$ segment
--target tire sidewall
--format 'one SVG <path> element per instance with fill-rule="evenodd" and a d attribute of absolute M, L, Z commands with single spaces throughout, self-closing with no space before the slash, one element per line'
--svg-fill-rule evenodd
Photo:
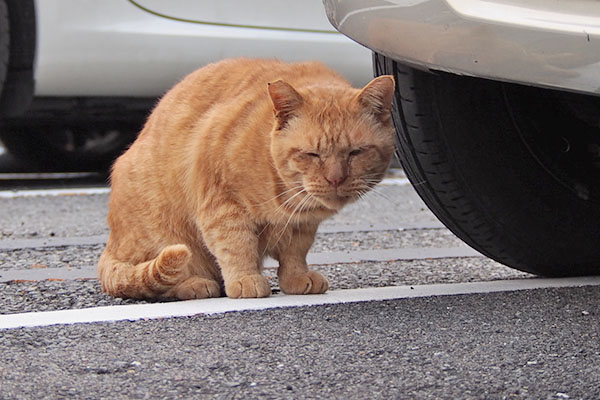
<path fill-rule="evenodd" d="M 10 46 L 10 26 L 9 22 L 8 9 L 5 0 L 0 0 L 0 96 L 2 95 L 2 91 L 6 77 L 9 62 Z"/>
<path fill-rule="evenodd" d="M 393 113 L 402 165 L 422 199 L 446 226 L 467 243 L 487 256 L 514 268 L 543 275 L 576 275 L 600 273 L 600 207 L 595 203 L 582 199 L 555 180 L 535 158 L 524 143 L 513 125 L 503 97 L 502 83 L 441 73 L 432 74 L 401 65 L 383 56 L 375 55 L 376 74 L 394 73 L 398 84 Z"/>

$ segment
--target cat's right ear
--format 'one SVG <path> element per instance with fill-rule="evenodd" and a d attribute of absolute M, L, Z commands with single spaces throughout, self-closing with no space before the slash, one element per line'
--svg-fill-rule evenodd
<path fill-rule="evenodd" d="M 293 117 L 298 109 L 304 101 L 301 95 L 288 83 L 282 80 L 276 80 L 278 81 L 268 83 L 268 90 L 273 106 L 274 113 L 278 123 L 277 129 L 281 129 L 285 127 L 290 118 Z"/>

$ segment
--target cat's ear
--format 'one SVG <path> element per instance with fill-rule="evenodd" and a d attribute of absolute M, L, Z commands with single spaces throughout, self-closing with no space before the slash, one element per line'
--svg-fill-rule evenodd
<path fill-rule="evenodd" d="M 386 122 L 390 119 L 390 112 L 395 85 L 394 77 L 390 75 L 383 75 L 374 79 L 362 89 L 356 98 L 359 104 L 368 112 L 376 116 L 379 121 Z"/>
<path fill-rule="evenodd" d="M 273 108 L 278 124 L 278 129 L 283 128 L 289 120 L 295 113 L 304 101 L 301 95 L 288 83 L 282 80 L 278 80 L 274 82 L 268 83 L 268 91 L 273 104 Z"/>

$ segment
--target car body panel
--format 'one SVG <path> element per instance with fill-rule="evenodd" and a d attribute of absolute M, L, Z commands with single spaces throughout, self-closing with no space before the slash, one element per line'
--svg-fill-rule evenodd
<path fill-rule="evenodd" d="M 277 58 L 287 61 L 320 60 L 337 70 L 355 85 L 362 85 L 372 77 L 370 52 L 339 33 L 334 32 L 323 13 L 322 3 L 318 0 L 305 0 L 301 3 L 305 9 L 300 20 L 293 25 L 294 12 L 284 13 L 285 7 L 277 7 L 278 12 L 261 21 L 262 28 L 250 28 L 242 24 L 245 12 L 250 23 L 258 4 L 241 0 L 228 0 L 228 9 L 233 10 L 235 18 L 226 17 L 208 6 L 206 2 L 188 1 L 170 2 L 155 10 L 166 12 L 175 12 L 174 16 L 182 17 L 186 3 L 192 11 L 191 16 L 214 24 L 204 24 L 163 17 L 147 11 L 126 0 L 36 0 L 37 42 L 35 69 L 35 96 L 83 96 L 88 97 L 109 96 L 158 97 L 185 75 L 203 65 L 225 58 L 242 56 L 264 58 Z M 305 30 L 263 29 L 267 27 L 286 27 L 289 23 L 291 27 L 306 27 Z M 297 8 L 292 0 L 282 0 L 292 12 Z M 268 15 L 270 1 L 261 1 L 259 5 L 266 8 L 263 12 Z M 140 5 L 158 7 L 158 2 L 140 1 Z M 234 23 L 241 26 L 223 26 L 218 23 Z M 204 16 L 198 4 L 202 4 L 207 12 Z M 219 1 L 208 2 L 217 8 Z"/>
<path fill-rule="evenodd" d="M 593 0 L 485 0 L 324 0 L 328 17 L 334 26 L 343 33 L 372 50 L 413 66 L 473 76 L 588 93 L 600 94 L 600 2 Z"/>
<path fill-rule="evenodd" d="M 196 23 L 232 26 L 251 26 L 264 29 L 272 29 L 337 32 L 329 22 L 320 1 L 274 0 L 253 0 L 249 2 L 245 0 L 204 0 L 200 1 L 180 0 L 127 0 L 131 3 L 147 11 L 166 18 L 192 21 Z"/>

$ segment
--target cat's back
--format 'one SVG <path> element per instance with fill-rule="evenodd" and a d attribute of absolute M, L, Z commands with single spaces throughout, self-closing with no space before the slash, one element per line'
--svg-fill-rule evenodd
<path fill-rule="evenodd" d="M 324 78 L 339 80 L 344 80 L 334 71 L 319 61 L 310 61 L 289 63 L 274 59 L 232 58 L 213 63 L 200 68 L 191 74 L 181 82 L 184 86 L 188 81 L 205 84 L 211 82 L 219 87 L 239 88 L 241 93 L 247 87 L 261 86 L 264 92 L 264 84 L 275 79 L 283 79 L 295 82 L 320 80 Z M 249 86 L 239 86 L 245 83 Z"/>
<path fill-rule="evenodd" d="M 205 66 L 190 74 L 179 83 L 162 100 L 173 101 L 178 104 L 187 103 L 197 109 L 207 108 L 220 102 L 227 102 L 241 97 L 257 95 L 267 100 L 267 94 L 266 87 L 267 83 L 282 79 L 296 87 L 323 82 L 331 84 L 349 85 L 341 76 L 320 62 L 313 61 L 292 63 L 288 63 L 273 59 L 260 59 L 236 58 L 228 59 Z"/>

